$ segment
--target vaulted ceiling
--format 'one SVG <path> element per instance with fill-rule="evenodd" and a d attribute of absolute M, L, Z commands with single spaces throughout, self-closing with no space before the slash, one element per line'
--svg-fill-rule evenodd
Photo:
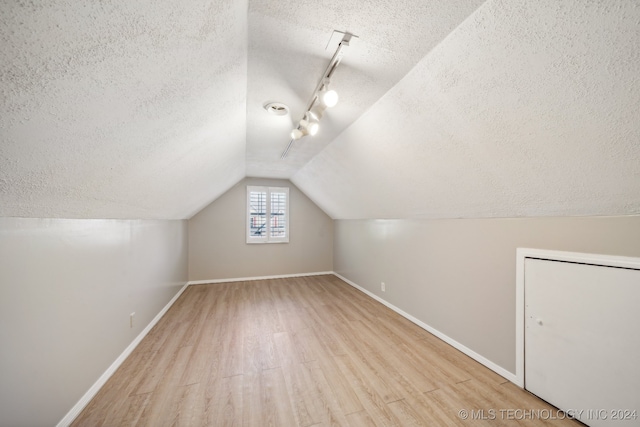
<path fill-rule="evenodd" d="M 640 214 L 640 3 L 634 0 L 498 1 L 313 1 L 101 1 L 50 0 L 2 2 L 0 13 L 0 216 L 91 218 L 189 218 L 246 176 L 289 178 L 333 218 L 433 218 Z M 340 103 L 324 115 L 318 135 L 298 140 L 286 160 L 279 158 L 340 38 L 333 29 L 356 34 L 331 82 L 340 95 Z M 262 108 L 270 100 L 288 104 L 291 114 L 278 118 Z"/>

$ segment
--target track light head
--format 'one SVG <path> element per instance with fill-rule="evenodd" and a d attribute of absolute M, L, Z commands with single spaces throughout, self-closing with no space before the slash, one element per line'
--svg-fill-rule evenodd
<path fill-rule="evenodd" d="M 324 106 L 330 108 L 334 107 L 338 103 L 339 97 L 336 91 L 334 90 L 329 90 L 325 89 L 321 91 L 320 90 L 319 96 L 321 101 Z"/>
<path fill-rule="evenodd" d="M 291 135 L 290 135 L 293 140 L 297 140 L 303 137 L 304 135 L 303 131 L 301 129 L 297 128 L 291 131 Z"/>
<path fill-rule="evenodd" d="M 308 131 L 311 136 L 313 136 L 317 134 L 319 130 L 319 123 L 316 121 L 310 121 L 308 125 Z"/>
<path fill-rule="evenodd" d="M 307 112 L 304 117 L 300 122 L 298 127 L 304 135 L 309 135 L 313 136 L 316 135 L 319 129 L 319 124 L 317 119 L 313 117 L 311 113 Z"/>
<path fill-rule="evenodd" d="M 326 109 L 326 107 L 321 103 L 317 103 L 309 112 L 310 116 L 317 121 L 319 121 L 323 116 Z"/>
<path fill-rule="evenodd" d="M 318 118 L 313 116 L 310 112 L 306 112 L 303 119 L 299 123 L 297 127 L 293 129 L 290 135 L 292 140 L 296 140 L 300 139 L 305 136 L 310 135 L 312 136 L 317 134 L 319 127 Z"/>

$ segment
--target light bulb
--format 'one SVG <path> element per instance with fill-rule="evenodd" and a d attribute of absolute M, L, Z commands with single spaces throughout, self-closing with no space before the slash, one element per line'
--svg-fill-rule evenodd
<path fill-rule="evenodd" d="M 319 129 L 319 123 L 314 121 L 313 121 L 309 123 L 307 127 L 309 134 L 312 136 L 316 135 Z"/>
<path fill-rule="evenodd" d="M 295 140 L 297 140 L 303 137 L 304 135 L 302 131 L 300 129 L 296 128 L 291 131 L 291 138 Z"/>
<path fill-rule="evenodd" d="M 325 106 L 321 103 L 319 103 L 314 106 L 309 112 L 310 116 L 317 121 L 318 121 L 323 117 L 326 106 Z"/>
<path fill-rule="evenodd" d="M 335 106 L 338 102 L 339 98 L 337 92 L 334 90 L 327 90 L 329 91 L 324 91 L 322 94 L 322 102 L 325 106 L 330 108 Z"/>

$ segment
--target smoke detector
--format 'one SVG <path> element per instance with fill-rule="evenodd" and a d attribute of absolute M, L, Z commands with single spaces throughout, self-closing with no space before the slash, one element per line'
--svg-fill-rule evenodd
<path fill-rule="evenodd" d="M 282 103 L 276 102 L 269 102 L 264 105 L 264 109 L 269 113 L 278 116 L 283 116 L 288 114 L 289 112 L 289 107 L 286 105 Z"/>

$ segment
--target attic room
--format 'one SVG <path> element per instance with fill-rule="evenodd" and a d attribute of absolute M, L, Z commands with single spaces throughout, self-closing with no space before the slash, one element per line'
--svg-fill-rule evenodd
<path fill-rule="evenodd" d="M 640 233 L 640 3 L 635 0 L 552 1 L 476 0 L 310 2 L 306 1 L 125 1 L 15 0 L 0 4 L 0 426 L 132 425 L 486 425 L 581 425 L 637 425 L 640 408 L 639 331 Z M 308 133 L 310 104 L 328 85 L 340 97 Z M 558 331 L 565 316 L 570 321 L 559 342 L 543 331 Z M 562 347 L 581 336 L 588 347 Z M 340 60 L 326 80 L 328 67 L 341 48 Z M 575 386 L 566 390 L 551 379 Z"/>

